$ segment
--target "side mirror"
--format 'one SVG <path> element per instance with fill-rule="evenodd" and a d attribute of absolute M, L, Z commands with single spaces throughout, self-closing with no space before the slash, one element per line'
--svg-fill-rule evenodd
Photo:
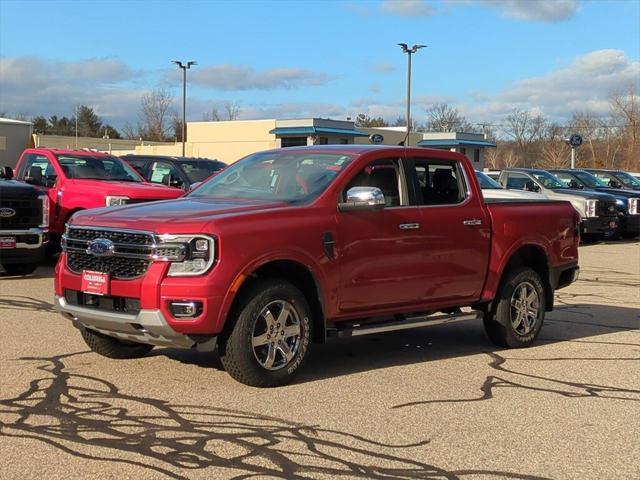
<path fill-rule="evenodd" d="M 610 187 L 618 189 L 622 188 L 622 186 L 618 181 L 611 179 L 609 182 Z"/>
<path fill-rule="evenodd" d="M 8 166 L 5 166 L 0 169 L 0 178 L 3 178 L 9 180 L 13 178 L 14 177 L 14 173 L 12 168 Z"/>
<path fill-rule="evenodd" d="M 380 189 L 376 187 L 352 187 L 347 191 L 346 200 L 338 205 L 339 210 L 343 212 L 348 211 L 375 210 L 384 208 L 386 204 L 384 195 Z"/>
<path fill-rule="evenodd" d="M 43 186 L 42 179 L 43 181 L 42 174 L 42 170 L 37 166 L 33 166 L 29 168 L 29 169 L 24 179 L 27 183 L 34 185 Z"/>
<path fill-rule="evenodd" d="M 585 188 L 574 179 L 572 179 L 571 181 L 570 179 L 568 186 L 572 189 L 581 189 Z"/>
<path fill-rule="evenodd" d="M 201 182 L 195 182 L 191 184 L 188 190 L 189 191 L 191 191 L 195 189 L 200 185 L 203 183 Z"/>

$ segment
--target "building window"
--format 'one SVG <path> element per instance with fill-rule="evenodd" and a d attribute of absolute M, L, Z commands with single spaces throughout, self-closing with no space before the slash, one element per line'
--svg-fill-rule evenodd
<path fill-rule="evenodd" d="M 474 156 L 473 158 L 474 162 L 479 163 L 480 161 L 480 149 L 474 149 Z"/>
<path fill-rule="evenodd" d="M 329 144 L 328 139 L 328 137 L 320 137 L 319 140 L 319 144 L 322 145 L 327 145 Z"/>
<path fill-rule="evenodd" d="M 305 136 L 303 137 L 282 137 L 281 140 L 281 147 L 284 148 L 289 147 L 306 146 L 307 144 L 307 137 Z"/>
<path fill-rule="evenodd" d="M 339 140 L 339 144 L 341 144 L 345 145 L 349 143 L 348 139 L 346 138 L 340 138 Z"/>
<path fill-rule="evenodd" d="M 464 155 L 466 155 L 466 149 L 465 147 L 461 147 L 460 149 L 460 153 Z"/>

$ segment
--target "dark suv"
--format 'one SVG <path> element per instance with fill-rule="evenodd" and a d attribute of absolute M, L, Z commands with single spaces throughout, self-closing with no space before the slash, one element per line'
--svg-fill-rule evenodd
<path fill-rule="evenodd" d="M 127 155 L 120 157 L 132 166 L 147 180 L 153 183 L 162 184 L 173 187 L 180 188 L 187 191 L 196 186 L 208 177 L 228 166 L 221 161 L 204 158 L 140 155 Z"/>
<path fill-rule="evenodd" d="M 626 172 L 618 170 L 592 169 L 584 169 L 588 172 L 592 174 L 613 188 L 622 189 L 620 188 L 635 190 L 640 190 L 640 180 L 632 175 Z"/>
<path fill-rule="evenodd" d="M 602 180 L 585 170 L 565 169 L 549 170 L 567 186 L 572 189 L 587 190 L 602 192 L 612 195 L 616 200 L 616 208 L 618 212 L 619 228 L 614 232 L 612 236 L 617 236 L 621 235 L 632 238 L 637 236 L 640 232 L 640 191 L 624 189 L 614 188 L 610 186 Z"/>
<path fill-rule="evenodd" d="M 45 244 L 48 240 L 49 202 L 48 197 L 40 190 L 32 186 L 12 180 L 13 173 L 10 167 L 3 167 L 0 171 L 0 263 L 9 275 L 27 275 L 34 271 L 44 256 Z"/>

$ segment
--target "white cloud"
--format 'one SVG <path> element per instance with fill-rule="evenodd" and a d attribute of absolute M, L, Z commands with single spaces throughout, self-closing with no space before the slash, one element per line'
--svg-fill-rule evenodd
<path fill-rule="evenodd" d="M 192 82 L 198 86 L 228 91 L 259 90 L 288 89 L 295 89 L 304 86 L 313 86 L 324 85 L 334 78 L 324 73 L 298 68 L 276 68 L 262 71 L 258 71 L 248 66 L 224 65 L 217 65 L 201 68 L 194 71 L 190 77 Z"/>
<path fill-rule="evenodd" d="M 379 10 L 383 13 L 405 17 L 412 17 L 431 16 L 436 13 L 435 9 L 425 0 L 383 0 L 379 6 Z"/>
<path fill-rule="evenodd" d="M 479 2 L 500 10 L 504 16 L 518 20 L 527 21 L 539 21 L 552 23 L 567 20 L 577 13 L 579 6 L 577 0 L 478 0 Z"/>
<path fill-rule="evenodd" d="M 389 74 L 396 70 L 395 69 L 395 68 L 392 64 L 383 62 L 382 63 L 378 63 L 370 65 L 369 68 L 372 72 L 384 74 Z"/>

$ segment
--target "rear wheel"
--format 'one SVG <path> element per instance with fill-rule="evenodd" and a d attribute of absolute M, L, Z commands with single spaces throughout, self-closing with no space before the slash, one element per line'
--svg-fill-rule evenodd
<path fill-rule="evenodd" d="M 120 340 L 83 327 L 81 329 L 82 337 L 91 350 L 103 356 L 114 359 L 130 359 L 143 357 L 153 349 L 153 345 L 139 343 L 135 342 Z"/>
<path fill-rule="evenodd" d="M 492 310 L 485 313 L 484 321 L 485 329 L 492 342 L 499 346 L 509 348 L 519 348 L 529 346 L 538 335 L 543 324 L 546 304 L 545 298 L 545 288 L 537 272 L 527 267 L 519 267 L 507 273 L 501 287 L 497 300 Z"/>
<path fill-rule="evenodd" d="M 241 299 L 237 311 L 237 317 L 230 332 L 223 336 L 220 346 L 220 358 L 225 369 L 233 378 L 244 384 L 259 387 L 272 387 L 289 383 L 307 356 L 310 341 L 311 323 L 310 309 L 304 295 L 291 283 L 276 279 L 270 279 L 258 284 Z"/>
<path fill-rule="evenodd" d="M 38 265 L 37 263 L 24 263 L 20 264 L 10 264 L 2 265 L 3 267 L 9 275 L 28 275 L 32 273 L 37 269 Z"/>

